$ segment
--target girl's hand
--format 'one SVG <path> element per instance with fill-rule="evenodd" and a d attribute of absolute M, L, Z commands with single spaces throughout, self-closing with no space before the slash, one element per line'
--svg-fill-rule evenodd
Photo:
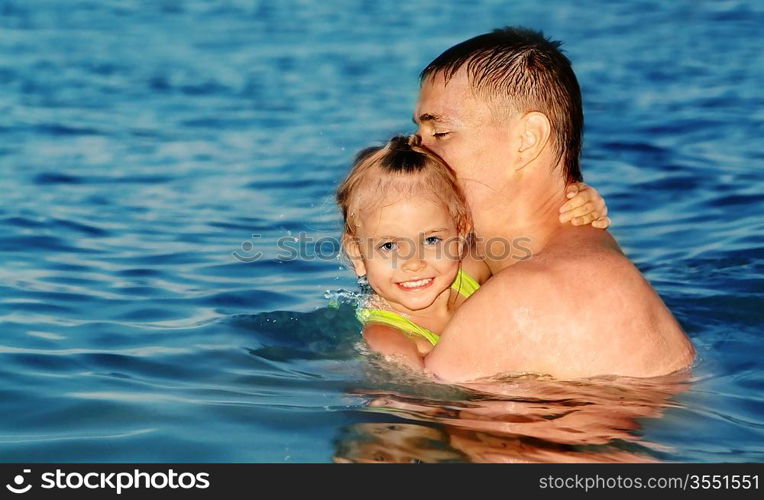
<path fill-rule="evenodd" d="M 591 223 L 592 227 L 603 229 L 610 227 L 611 221 L 607 216 L 608 210 L 604 198 L 592 187 L 582 182 L 567 186 L 566 191 L 566 196 L 568 200 L 560 209 L 560 215 L 559 219 L 561 223 L 571 222 L 572 225 L 577 226 L 586 225 Z"/>

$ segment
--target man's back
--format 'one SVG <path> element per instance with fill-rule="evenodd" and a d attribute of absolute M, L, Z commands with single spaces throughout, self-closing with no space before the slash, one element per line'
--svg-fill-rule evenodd
<path fill-rule="evenodd" d="M 688 366 L 694 357 L 694 349 L 676 321 L 655 292 L 632 263 L 625 257 L 609 234 L 595 229 L 561 228 L 540 253 L 527 260 L 508 267 L 492 278 L 460 308 L 444 332 L 439 343 L 426 360 L 426 369 L 444 380 L 461 381 L 508 373 L 533 373 L 548 374 L 558 378 L 576 378 L 600 375 L 617 375 L 643 377 L 663 375 Z"/>

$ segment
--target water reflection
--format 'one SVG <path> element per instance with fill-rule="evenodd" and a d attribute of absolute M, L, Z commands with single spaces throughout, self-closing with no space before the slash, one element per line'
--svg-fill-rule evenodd
<path fill-rule="evenodd" d="M 534 377 L 524 377 L 463 384 L 452 394 L 433 395 L 433 387 L 429 385 L 376 389 L 356 392 L 369 398 L 366 411 L 372 421 L 346 426 L 336 442 L 334 461 L 340 462 L 436 462 L 457 461 L 480 462 L 652 462 L 660 460 L 660 454 L 672 450 L 642 438 L 643 425 L 649 425 L 649 420 L 661 418 L 667 408 L 680 407 L 673 397 L 689 388 L 689 372 L 651 379 L 599 378 L 582 381 L 563 381 Z M 381 414 L 388 421 L 379 422 Z"/>

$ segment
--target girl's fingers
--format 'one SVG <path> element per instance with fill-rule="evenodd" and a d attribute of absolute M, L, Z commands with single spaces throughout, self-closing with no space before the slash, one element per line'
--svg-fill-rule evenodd
<path fill-rule="evenodd" d="M 575 226 L 587 225 L 588 224 L 594 221 L 597 217 L 591 214 L 586 214 L 588 215 L 585 215 L 573 218 L 571 222 Z"/>
<path fill-rule="evenodd" d="M 595 208 L 597 208 L 593 202 L 586 202 L 586 203 L 576 208 L 565 213 L 561 214 L 559 218 L 560 222 L 564 223 L 575 218 L 587 215 L 592 215 L 593 217 L 591 220 L 599 219 L 602 214 Z"/>
<path fill-rule="evenodd" d="M 579 190 L 575 196 L 560 207 L 560 213 L 564 213 L 573 209 L 577 208 L 593 199 L 592 193 L 590 189 L 585 189 L 583 190 Z"/>
<path fill-rule="evenodd" d="M 597 206 L 599 211 L 602 212 L 606 207 L 606 203 L 603 197 L 598 197 L 596 203 Z"/>
<path fill-rule="evenodd" d="M 572 184 L 566 187 L 566 198 L 570 199 L 574 197 L 580 190 L 578 184 Z"/>
<path fill-rule="evenodd" d="M 611 219 L 608 217 L 604 216 L 592 222 L 592 227 L 594 227 L 600 229 L 604 229 L 608 228 L 611 224 Z"/>
<path fill-rule="evenodd" d="M 560 214 L 559 219 L 561 223 L 571 222 L 572 225 L 578 226 L 590 224 L 596 228 L 605 229 L 611 225 L 611 219 L 607 217 L 608 209 L 604 198 L 600 196 L 596 189 L 582 182 L 578 182 L 570 185 L 566 187 L 566 196 L 569 200 L 559 208 Z"/>

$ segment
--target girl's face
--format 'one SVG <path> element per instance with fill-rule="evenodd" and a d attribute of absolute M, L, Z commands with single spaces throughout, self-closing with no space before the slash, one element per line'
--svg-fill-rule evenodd
<path fill-rule="evenodd" d="M 449 290 L 458 270 L 462 246 L 455 222 L 444 204 L 423 196 L 383 201 L 378 209 L 360 211 L 356 234 L 358 247 L 352 256 L 356 271 L 360 275 L 366 274 L 369 283 L 376 293 L 388 301 L 392 307 L 400 309 L 404 312 L 421 310 L 432 305 L 443 292 Z"/>

